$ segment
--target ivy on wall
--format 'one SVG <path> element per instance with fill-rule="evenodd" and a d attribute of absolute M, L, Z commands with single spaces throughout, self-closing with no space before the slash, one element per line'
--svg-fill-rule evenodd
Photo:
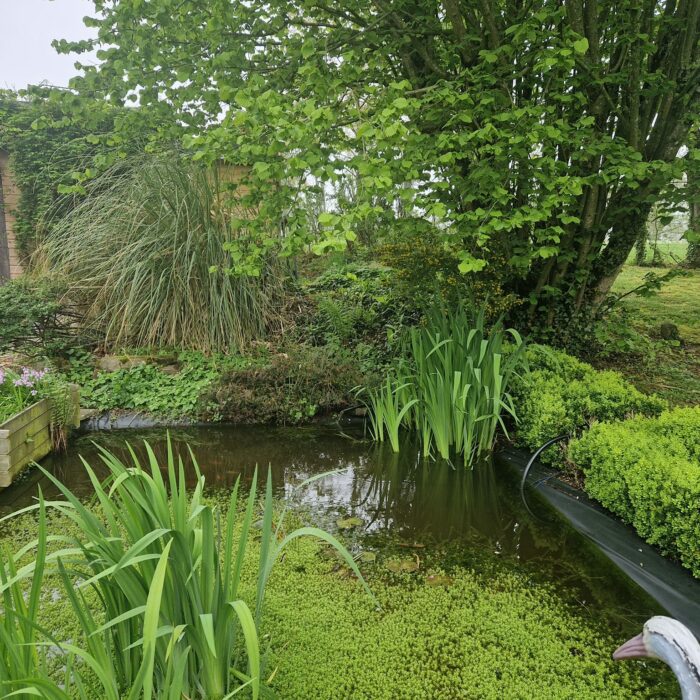
<path fill-rule="evenodd" d="M 115 157 L 124 156 L 123 147 L 110 142 L 108 136 L 114 129 L 115 119 L 120 110 L 100 101 L 92 104 L 93 118 L 88 130 L 65 113 L 65 93 L 54 89 L 34 88 L 23 92 L 0 91 L 0 148 L 9 152 L 13 177 L 20 191 L 20 199 L 16 211 L 16 238 L 19 255 L 26 261 L 52 221 L 66 214 L 80 197 L 80 188 L 75 187 L 76 182 L 90 172 L 96 161 L 113 153 Z M 133 141 L 132 150 L 139 147 L 138 141 Z"/>

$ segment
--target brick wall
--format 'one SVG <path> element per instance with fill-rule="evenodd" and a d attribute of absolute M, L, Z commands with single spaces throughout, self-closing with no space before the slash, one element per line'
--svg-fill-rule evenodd
<path fill-rule="evenodd" d="M 9 274 L 11 278 L 19 276 L 23 271 L 17 254 L 14 227 L 15 223 L 14 210 L 18 205 L 20 193 L 13 179 L 9 164 L 9 156 L 7 152 L 0 150 L 0 185 L 2 192 L 0 196 L 0 273 L 9 268 Z"/>

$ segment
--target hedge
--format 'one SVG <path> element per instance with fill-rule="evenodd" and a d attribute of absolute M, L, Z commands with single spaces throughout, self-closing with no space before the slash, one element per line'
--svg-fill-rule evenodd
<path fill-rule="evenodd" d="M 666 401 L 654 395 L 643 394 L 625 380 L 619 373 L 611 371 L 597 371 L 591 366 L 563 352 L 539 345 L 531 345 L 526 352 L 529 369 L 513 383 L 512 396 L 518 421 L 516 429 L 516 443 L 533 451 L 549 439 L 561 434 L 574 435 L 598 421 L 619 421 L 636 415 L 657 416 L 669 406 Z M 553 449 L 543 455 L 544 460 L 551 462 L 563 459 Z"/>
<path fill-rule="evenodd" d="M 597 424 L 570 444 L 568 455 L 570 460 L 584 472 L 587 493 L 635 528 L 644 539 L 660 548 L 663 553 L 678 558 L 696 577 L 700 577 L 700 406 L 664 412 L 657 418 L 636 418 L 622 422 Z"/>

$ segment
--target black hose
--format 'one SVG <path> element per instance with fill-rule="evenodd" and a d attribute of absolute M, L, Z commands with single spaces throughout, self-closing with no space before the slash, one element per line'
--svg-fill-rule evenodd
<path fill-rule="evenodd" d="M 545 443 L 534 452 L 527 464 L 521 480 L 520 489 L 521 499 L 527 511 L 532 517 L 536 517 L 529 507 L 525 495 L 525 484 L 531 468 L 535 462 L 544 450 L 557 443 L 567 439 L 571 436 L 564 434 L 551 439 Z"/>

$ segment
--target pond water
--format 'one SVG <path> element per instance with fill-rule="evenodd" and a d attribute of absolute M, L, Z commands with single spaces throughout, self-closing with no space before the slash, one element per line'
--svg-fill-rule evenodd
<path fill-rule="evenodd" d="M 656 603 L 592 545 L 543 502 L 536 502 L 534 518 L 521 503 L 516 473 L 496 455 L 493 463 L 477 465 L 473 470 L 420 459 L 418 449 L 408 446 L 399 454 L 365 440 L 360 431 L 330 427 L 274 428 L 215 426 L 171 429 L 171 439 L 190 467 L 187 445 L 193 450 L 209 489 L 229 489 L 240 475 L 243 483 L 249 483 L 258 464 L 264 481 L 269 466 L 276 496 L 289 498 L 307 520 L 336 532 L 338 519 L 361 518 L 362 525 L 342 532 L 351 549 L 411 557 L 428 564 L 446 568 L 454 564 L 478 570 L 505 566 L 525 572 L 530 580 L 543 581 L 555 587 L 560 596 L 592 616 L 606 620 L 622 637 L 637 632 L 646 618 L 663 612 Z M 126 439 L 140 453 L 146 438 L 160 456 L 165 454 L 167 432 L 163 429 L 106 431 L 82 435 L 72 441 L 68 453 L 46 459 L 42 464 L 78 494 L 89 498 L 92 490 L 81 462 L 81 456 L 101 474 L 97 444 L 127 458 Z M 0 494 L 0 515 L 32 503 L 39 483 L 48 499 L 57 496 L 57 489 L 35 469 Z M 334 472 L 297 489 L 307 478 L 330 471 Z M 187 470 L 194 482 L 194 469 Z"/>

